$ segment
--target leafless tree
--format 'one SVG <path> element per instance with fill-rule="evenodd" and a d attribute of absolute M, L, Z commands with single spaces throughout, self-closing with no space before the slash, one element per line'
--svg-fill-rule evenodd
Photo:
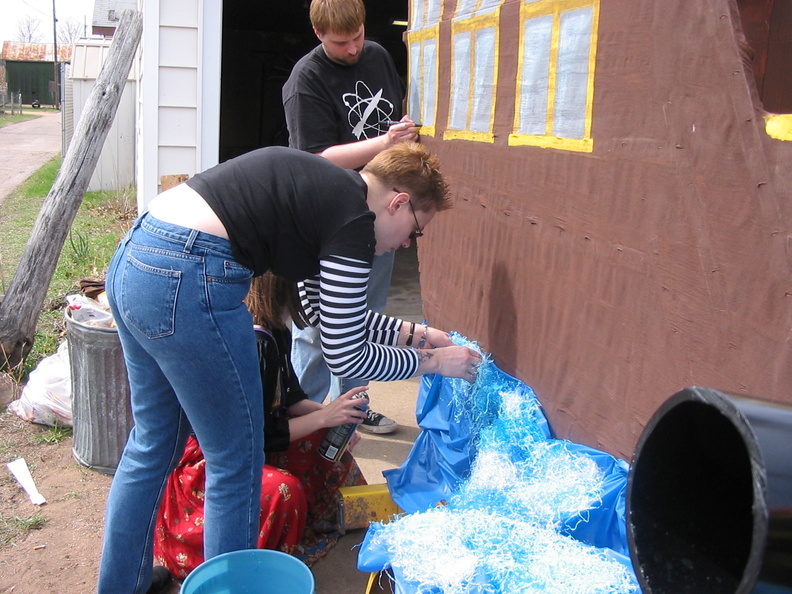
<path fill-rule="evenodd" d="M 58 19 L 57 26 L 57 38 L 58 44 L 67 45 L 74 43 L 84 36 L 83 31 L 84 27 L 79 21 L 72 17 L 70 17 L 64 20 Z"/>
<path fill-rule="evenodd" d="M 41 24 L 40 20 L 36 17 L 29 15 L 27 15 L 18 20 L 17 25 L 17 41 L 25 43 L 40 43 L 42 40 L 42 36 L 38 30 Z"/>

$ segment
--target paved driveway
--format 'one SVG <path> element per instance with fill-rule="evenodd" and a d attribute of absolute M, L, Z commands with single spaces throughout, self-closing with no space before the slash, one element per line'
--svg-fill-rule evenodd
<path fill-rule="evenodd" d="M 34 119 L 13 124 L 0 128 L 0 203 L 33 173 L 54 156 L 61 152 L 61 113 L 43 112 L 41 116 Z"/>

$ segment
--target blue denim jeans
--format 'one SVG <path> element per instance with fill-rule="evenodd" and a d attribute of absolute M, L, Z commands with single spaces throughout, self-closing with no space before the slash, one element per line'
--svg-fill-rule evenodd
<path fill-rule="evenodd" d="M 354 387 L 367 385 L 368 381 L 364 379 L 356 379 L 342 378 L 332 375 L 325 362 L 321 349 L 320 329 L 309 326 L 302 330 L 293 324 L 292 329 L 292 364 L 301 386 L 310 399 L 317 402 L 323 402 L 328 395 L 330 402 Z M 374 258 L 367 290 L 367 301 L 369 309 L 379 312 L 383 312 L 387 303 L 394 261 L 394 251 Z"/>
<path fill-rule="evenodd" d="M 195 433 L 206 459 L 204 555 L 207 559 L 222 553 L 256 546 L 259 525 L 261 476 L 263 460 L 263 409 L 262 388 L 252 319 L 243 301 L 248 291 L 252 272 L 235 261 L 228 240 L 159 221 L 149 215 L 142 216 L 122 241 L 110 265 L 106 287 L 120 337 L 129 378 L 134 425 L 113 480 L 107 503 L 105 529 L 99 577 L 99 593 L 144 592 L 150 587 L 155 517 L 167 478 L 179 460 L 191 428 Z"/>

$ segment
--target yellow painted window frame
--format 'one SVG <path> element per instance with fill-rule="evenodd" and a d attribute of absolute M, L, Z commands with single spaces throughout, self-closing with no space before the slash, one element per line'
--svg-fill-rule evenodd
<path fill-rule="evenodd" d="M 765 132 L 772 138 L 784 141 L 792 141 L 792 114 L 768 114 L 765 118 Z"/>
<path fill-rule="evenodd" d="M 422 135 L 435 137 L 436 133 L 436 126 L 437 110 L 439 99 L 439 85 L 440 37 L 440 25 L 438 23 L 420 30 L 412 31 L 407 31 L 407 47 L 409 52 L 413 43 L 418 42 L 421 48 L 421 53 L 418 62 L 421 66 L 421 70 L 419 74 L 420 88 L 424 90 L 425 70 L 425 63 L 423 59 L 424 44 L 427 40 L 434 39 L 436 42 L 435 79 L 436 83 L 434 90 L 435 98 L 435 124 L 431 125 L 426 125 L 422 122 L 417 122 L 421 124 L 419 132 Z M 414 91 L 408 88 L 408 98 L 407 105 L 410 105 L 409 94 Z M 414 117 L 418 117 L 418 114 L 410 114 Z M 409 58 L 408 64 L 412 62 Z"/>
<path fill-rule="evenodd" d="M 446 129 L 443 134 L 443 139 L 458 139 L 482 142 L 494 143 L 495 138 L 494 131 L 494 123 L 497 98 L 497 89 L 499 66 L 500 29 L 499 24 L 500 18 L 501 4 L 494 11 L 486 14 L 452 22 L 452 40 L 458 33 L 467 32 L 474 33 L 478 30 L 490 27 L 494 27 L 495 35 L 494 48 L 495 46 L 492 98 L 489 119 L 489 132 L 476 132 L 468 130 L 455 130 L 449 129 L 451 118 L 450 108 Z M 473 76 L 475 61 L 475 43 L 471 43 L 470 70 L 468 103 L 469 107 L 465 123 L 469 127 L 472 113 L 474 84 Z M 451 93 L 455 87 L 454 80 L 456 68 L 452 68 Z M 454 46 L 452 41 L 452 64 L 456 63 L 453 58 Z"/>
<path fill-rule="evenodd" d="M 524 22 L 531 18 L 553 15 L 553 26 L 550 55 L 550 68 L 548 84 L 548 108 L 546 128 L 548 134 L 542 135 L 521 134 L 514 132 L 509 135 L 508 142 L 509 146 L 534 146 L 580 152 L 592 152 L 594 143 L 591 133 L 593 106 L 595 65 L 596 61 L 600 0 L 542 0 L 532 3 L 523 3 L 520 10 L 518 68 L 515 89 L 515 108 L 513 129 L 518 130 L 520 113 L 519 106 L 524 58 Z M 592 7 L 592 24 L 584 128 L 584 137 L 580 139 L 561 138 L 550 134 L 553 124 L 556 87 L 556 75 L 561 13 L 587 7 Z"/>

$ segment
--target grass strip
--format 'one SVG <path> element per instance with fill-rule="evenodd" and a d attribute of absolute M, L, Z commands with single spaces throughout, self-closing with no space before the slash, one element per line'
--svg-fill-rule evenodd
<path fill-rule="evenodd" d="M 79 281 L 86 278 L 102 280 L 115 248 L 136 215 L 136 198 L 134 189 L 90 192 L 85 194 L 62 251 L 40 313 L 33 348 L 18 376 L 19 381 L 45 357 L 54 353 L 66 334 L 63 316 L 66 295 L 80 291 Z M 0 205 L 0 294 L 5 293 L 19 263 L 41 207 L 55 180 L 61 164 L 61 156 L 56 156 L 36 172 Z"/>

